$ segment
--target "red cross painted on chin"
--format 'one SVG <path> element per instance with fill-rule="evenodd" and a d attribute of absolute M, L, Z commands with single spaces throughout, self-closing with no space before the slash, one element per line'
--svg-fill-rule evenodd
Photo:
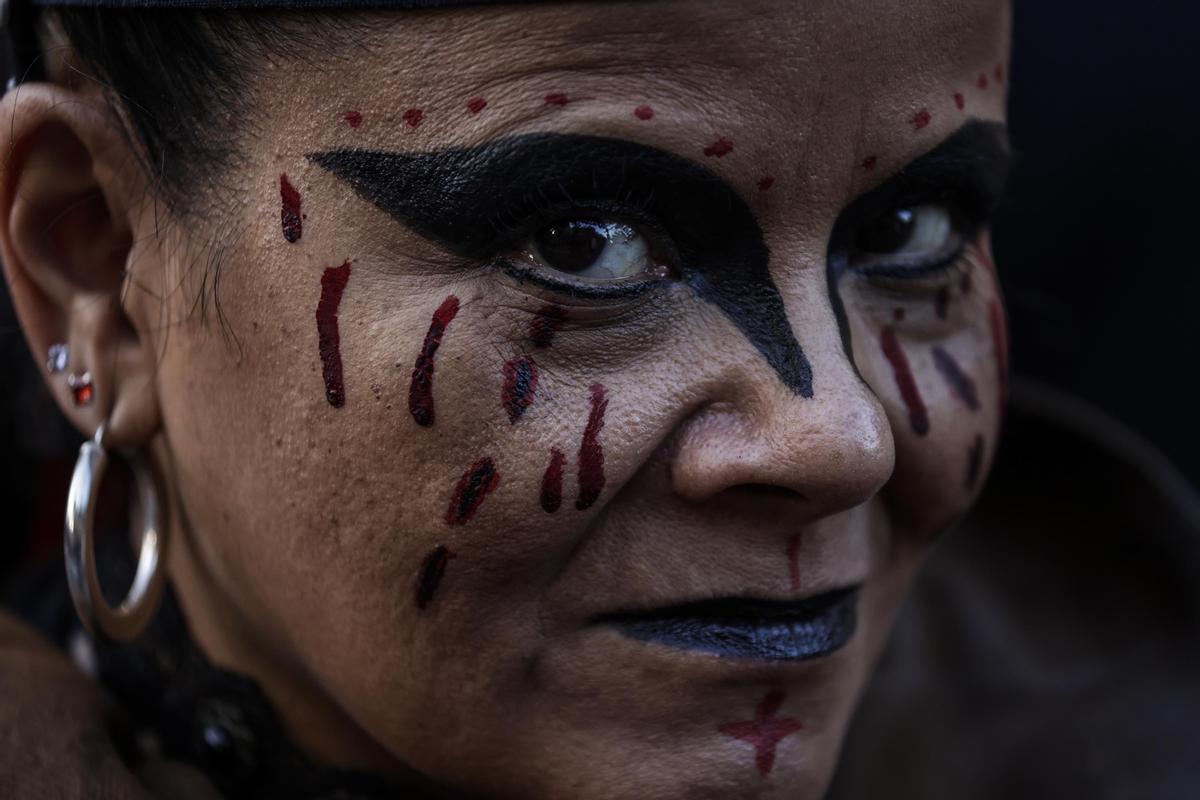
<path fill-rule="evenodd" d="M 765 777 L 769 774 L 774 764 L 777 744 L 786 737 L 802 729 L 802 725 L 798 720 L 790 718 L 778 718 L 774 716 L 784 702 L 786 695 L 781 691 L 771 691 L 758 703 L 753 720 L 727 723 L 719 726 L 718 730 L 727 736 L 752 744 L 756 751 L 756 765 L 760 773 Z"/>

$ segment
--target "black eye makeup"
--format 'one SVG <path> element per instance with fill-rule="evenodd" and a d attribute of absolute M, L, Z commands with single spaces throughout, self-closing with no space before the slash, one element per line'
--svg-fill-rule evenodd
<path fill-rule="evenodd" d="M 828 258 L 831 286 L 844 274 L 850 273 L 891 285 L 928 278 L 940 278 L 957 263 L 988 222 L 1001 194 L 1012 161 L 1003 124 L 975 120 L 967 123 L 931 151 L 912 162 L 875 189 L 855 200 L 839 217 L 831 237 Z"/>
<path fill-rule="evenodd" d="M 456 254 L 491 264 L 518 278 L 577 298 L 635 296 L 675 279 L 726 315 L 796 395 L 813 396 L 813 370 L 788 320 L 783 301 L 769 273 L 769 252 L 754 214 L 734 189 L 704 166 L 670 152 L 626 140 L 571 134 L 536 133 L 488 141 L 478 146 L 419 153 L 400 153 L 350 149 L 310 154 L 310 160 L 342 179 L 357 193 L 419 234 Z"/>

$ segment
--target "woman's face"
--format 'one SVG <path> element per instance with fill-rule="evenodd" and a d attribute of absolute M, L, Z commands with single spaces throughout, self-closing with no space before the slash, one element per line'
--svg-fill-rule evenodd
<path fill-rule="evenodd" d="M 455 790 L 511 797 L 818 797 L 828 781 L 852 707 L 912 576 L 932 541 L 970 505 L 995 445 L 1005 374 L 1004 316 L 988 252 L 986 216 L 1005 166 L 1003 123 L 1009 10 L 1003 2 L 677 2 L 520 5 L 446 13 L 381 15 L 367 39 L 265 65 L 253 78 L 252 116 L 228 122 L 245 162 L 203 190 L 209 211 L 176 221 L 177 248 L 136 248 L 132 274 L 148 291 L 127 294 L 126 309 L 159 359 L 155 383 L 163 426 L 155 445 L 177 500 L 172 570 L 198 636 L 216 659 L 257 675 L 305 746 L 342 763 L 395 761 Z M 192 311 L 195 298 L 216 288 L 225 333 Z M 364 732 L 378 751 L 346 749 L 346 731 Z M 148 206 L 133 240 L 153 239 L 155 220 Z"/>

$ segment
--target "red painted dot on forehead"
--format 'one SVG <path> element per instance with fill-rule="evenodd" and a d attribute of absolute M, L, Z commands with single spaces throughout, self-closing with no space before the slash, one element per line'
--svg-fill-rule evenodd
<path fill-rule="evenodd" d="M 633 112 L 634 116 L 640 120 L 647 121 L 653 119 L 655 113 L 652 107 L 648 105 L 642 105 L 635 108 Z"/>
<path fill-rule="evenodd" d="M 986 89 L 988 86 L 988 78 L 985 72 L 980 74 L 977 80 L 977 85 L 979 89 Z"/>
<path fill-rule="evenodd" d="M 862 168 L 867 171 L 872 171 L 876 168 L 878 160 L 876 156 L 872 155 L 865 158 L 861 164 Z"/>
<path fill-rule="evenodd" d="M 719 137 L 715 142 L 704 148 L 703 152 L 705 156 L 721 158 L 731 152 L 734 148 L 733 142 L 723 137 Z"/>
<path fill-rule="evenodd" d="M 568 104 L 569 100 L 567 93 L 555 92 L 553 93 L 549 93 L 544 96 L 544 101 L 546 105 L 555 106 L 564 106 Z"/>
<path fill-rule="evenodd" d="M 352 128 L 357 128 L 363 123 L 363 117 L 362 113 L 356 110 L 350 110 L 345 112 L 343 117 L 346 123 Z"/>
<path fill-rule="evenodd" d="M 911 123 L 916 130 L 924 129 L 932 120 L 932 113 L 927 109 L 922 109 L 913 116 Z"/>
<path fill-rule="evenodd" d="M 405 123 L 414 128 L 418 127 L 423 122 L 424 111 L 420 108 L 410 108 L 403 113 L 402 117 Z"/>
<path fill-rule="evenodd" d="M 471 114 L 478 114 L 487 107 L 488 103 L 486 99 L 482 97 L 474 97 L 467 101 L 466 108 Z"/>
<path fill-rule="evenodd" d="M 758 182 L 758 189 L 761 191 L 767 191 L 774 185 L 775 179 L 771 176 L 763 176 Z"/>
<path fill-rule="evenodd" d="M 965 98 L 963 94 L 955 92 L 954 97 L 954 101 L 956 106 L 959 111 L 964 110 L 965 106 Z"/>

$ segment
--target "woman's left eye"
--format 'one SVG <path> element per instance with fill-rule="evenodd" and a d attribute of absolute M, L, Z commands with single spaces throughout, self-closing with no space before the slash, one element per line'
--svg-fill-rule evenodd
<path fill-rule="evenodd" d="M 932 272 L 946 266 L 958 257 L 964 245 L 965 238 L 955 225 L 954 214 L 947 206 L 932 203 L 894 208 L 862 225 L 854 234 L 848 265 L 853 269 L 868 274 L 878 274 L 894 277 Z"/>
<path fill-rule="evenodd" d="M 611 282 L 634 278 L 663 278 L 669 271 L 654 259 L 649 240 L 634 226 L 621 222 L 598 219 L 564 219 L 547 225 L 534 233 L 517 247 L 535 266 L 592 282 Z"/>

